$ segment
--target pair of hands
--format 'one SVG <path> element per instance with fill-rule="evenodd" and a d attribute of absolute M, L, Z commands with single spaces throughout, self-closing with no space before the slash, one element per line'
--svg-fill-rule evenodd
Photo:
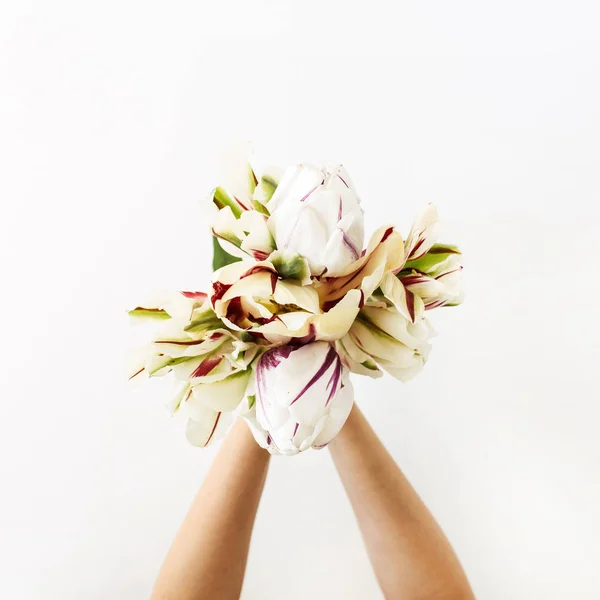
<path fill-rule="evenodd" d="M 472 600 L 474 596 L 457 557 L 440 527 L 398 467 L 355 404 L 343 429 L 328 447 L 355 513 L 379 584 L 386 598 L 458 600 Z M 152 600 L 236 600 L 240 596 L 252 531 L 271 456 L 257 445 L 245 423 L 241 422 L 235 424 L 221 448 L 169 551 L 155 585 Z"/>

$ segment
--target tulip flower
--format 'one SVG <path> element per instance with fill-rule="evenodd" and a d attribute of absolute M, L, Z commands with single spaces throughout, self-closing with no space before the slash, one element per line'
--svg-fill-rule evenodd
<path fill-rule="evenodd" d="M 437 210 L 434 205 L 429 204 L 418 214 L 405 243 L 405 250 L 406 260 L 415 260 L 426 254 L 435 242 L 439 231 L 439 216 Z"/>
<path fill-rule="evenodd" d="M 320 167 L 309 165 L 297 165 L 286 170 L 267 207 L 270 214 L 268 225 L 279 250 L 298 254 L 307 259 L 312 275 L 335 276 L 361 256 L 364 240 L 363 212 L 359 198 L 345 169 L 340 165 L 331 165 Z"/>
<path fill-rule="evenodd" d="M 331 307 L 325 310 L 321 307 L 321 299 L 315 287 L 293 279 L 282 279 L 273 263 L 266 260 L 252 264 L 240 262 L 227 265 L 214 273 L 211 300 L 215 315 L 232 331 L 246 332 L 272 344 L 284 344 L 293 339 L 303 343 L 316 340 L 336 340 L 347 332 L 359 311 L 363 296 L 359 289 L 351 289 Z"/>
<path fill-rule="evenodd" d="M 389 306 L 384 302 L 374 302 L 364 306 L 348 333 L 338 341 L 338 348 L 345 366 L 355 373 L 377 377 L 381 375 L 380 367 L 401 381 L 410 381 L 421 369 L 427 360 L 430 348 L 429 339 L 433 332 L 427 320 L 421 317 L 415 324 L 405 317 L 393 306 Z"/>
<path fill-rule="evenodd" d="M 407 262 L 398 277 L 406 289 L 417 295 L 423 300 L 425 309 L 430 309 L 442 306 L 456 306 L 462 302 L 464 294 L 462 276 L 461 254 L 456 246 L 438 244 L 434 244 L 428 252 L 418 259 Z"/>
<path fill-rule="evenodd" d="M 281 175 L 280 169 L 271 167 L 263 169 L 262 174 L 258 174 L 249 159 L 250 149 L 247 144 L 238 144 L 225 154 L 223 165 L 224 185 L 214 189 L 211 195 L 211 201 L 219 210 L 213 221 L 212 232 L 226 252 L 235 257 L 247 259 L 251 257 L 257 260 L 265 260 L 275 249 L 275 243 L 266 223 L 269 213 L 266 206 L 276 189 Z"/>
<path fill-rule="evenodd" d="M 267 217 L 263 214 L 254 210 L 243 211 L 236 217 L 230 205 L 224 205 L 215 218 L 213 222 L 212 232 L 226 252 L 236 257 L 245 258 L 251 257 L 257 260 L 265 260 L 275 249 L 275 243 L 267 225 Z M 215 195 L 219 193 L 217 188 Z"/>
<path fill-rule="evenodd" d="M 129 312 L 135 318 L 160 319 L 161 325 L 149 344 L 139 353 L 137 365 L 133 369 L 131 379 L 145 373 L 151 377 L 162 376 L 170 374 L 181 383 L 178 391 L 168 405 L 170 412 L 188 418 L 186 433 L 189 440 L 194 445 L 205 446 L 222 435 L 231 421 L 231 415 L 245 395 L 246 389 L 252 373 L 251 365 L 261 352 L 260 346 L 254 342 L 241 340 L 232 332 L 224 327 L 222 321 L 214 314 L 206 294 L 198 292 L 183 292 L 168 298 L 157 305 L 146 304 Z"/>
<path fill-rule="evenodd" d="M 461 254 L 456 246 L 439 244 L 435 243 L 439 228 L 439 220 L 437 209 L 431 204 L 419 213 L 404 244 L 404 260 L 399 262 L 397 266 L 387 271 L 380 283 L 380 287 L 386 299 L 392 303 L 400 313 L 413 323 L 419 320 L 424 311 L 443 306 L 455 306 L 461 303 L 463 298 Z"/>
<path fill-rule="evenodd" d="M 255 399 L 250 412 L 242 416 L 248 421 L 258 443 L 273 453 L 291 455 L 312 448 L 321 448 L 328 444 L 340 430 L 349 415 L 353 402 L 353 389 L 348 375 L 333 345 L 325 342 L 314 342 L 295 348 L 289 345 L 273 348 L 261 356 L 256 368 L 256 388 Z"/>
<path fill-rule="evenodd" d="M 392 272 L 400 268 L 405 262 L 404 244 L 401 237 L 393 227 L 382 227 L 373 234 L 367 248 L 360 258 L 349 265 L 335 277 L 326 277 L 321 279 L 317 288 L 324 307 L 334 306 L 352 290 L 360 290 L 364 303 L 379 286 L 386 273 Z"/>
<path fill-rule="evenodd" d="M 282 176 L 282 168 L 271 166 L 264 166 L 259 168 L 250 143 L 246 142 L 238 142 L 230 147 L 222 158 L 221 167 L 224 187 L 232 196 L 236 206 L 245 211 L 253 209 L 264 214 L 269 214 L 265 207 L 272 197 Z"/>

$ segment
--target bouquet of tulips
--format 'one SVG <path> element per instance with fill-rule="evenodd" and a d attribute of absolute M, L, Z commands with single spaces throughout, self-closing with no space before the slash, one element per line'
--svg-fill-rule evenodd
<path fill-rule="evenodd" d="M 462 300 L 461 255 L 456 246 L 436 243 L 439 216 L 433 205 L 428 205 L 417 217 L 406 239 L 390 225 L 376 230 L 365 248 L 363 214 L 360 199 L 346 170 L 340 165 L 295 165 L 284 170 L 273 168 L 257 169 L 244 153 L 232 153 L 222 186 L 211 192 L 214 215 L 212 226 L 214 253 L 212 281 L 205 291 L 179 291 L 132 309 L 131 317 L 158 322 L 150 343 L 136 356 L 130 377 L 170 375 L 181 384 L 168 407 L 187 419 L 187 439 L 200 448 L 223 436 L 234 418 L 245 418 L 259 444 L 273 453 L 288 455 L 327 445 L 341 429 L 354 402 L 350 373 L 378 378 L 385 371 L 403 382 L 418 374 L 428 358 L 432 330 L 425 312 L 438 307 L 458 305 Z"/>

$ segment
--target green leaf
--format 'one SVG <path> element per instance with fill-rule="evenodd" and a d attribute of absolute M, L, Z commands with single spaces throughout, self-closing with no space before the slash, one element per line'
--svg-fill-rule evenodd
<path fill-rule="evenodd" d="M 213 271 L 215 271 L 220 268 L 227 265 L 242 260 L 238 257 L 235 257 L 228 253 L 223 249 L 219 243 L 217 238 L 213 235 L 213 259 L 212 263 Z"/>
<path fill-rule="evenodd" d="M 248 409 L 252 409 L 255 404 L 256 400 L 256 396 L 254 395 L 249 395 L 248 398 Z"/>

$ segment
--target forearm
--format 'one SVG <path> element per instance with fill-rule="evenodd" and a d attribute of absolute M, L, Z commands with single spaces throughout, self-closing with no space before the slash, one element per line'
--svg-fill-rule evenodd
<path fill-rule="evenodd" d="M 175 539 L 158 576 L 152 598 L 156 600 L 221 600 L 238 599 L 241 590 L 252 529 L 267 473 L 270 455 L 256 444 L 246 424 L 240 420 L 235 424 L 218 453 Z"/>
<path fill-rule="evenodd" d="M 472 592 L 459 562 L 442 530 L 371 428 L 356 405 L 341 432 L 330 444 L 330 451 L 354 510 L 377 577 L 386 598 L 401 598 L 407 600 L 426 599 L 473 599 Z"/>

